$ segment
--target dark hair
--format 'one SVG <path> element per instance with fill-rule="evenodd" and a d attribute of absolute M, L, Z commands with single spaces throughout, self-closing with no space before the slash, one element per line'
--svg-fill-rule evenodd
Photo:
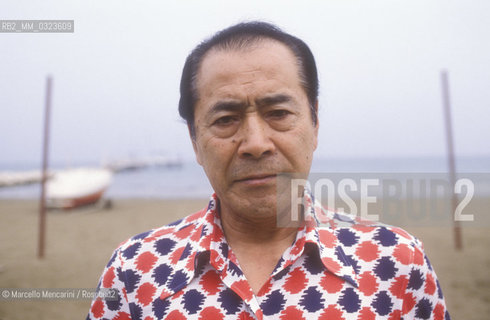
<path fill-rule="evenodd" d="M 200 65 L 206 53 L 215 47 L 222 49 L 239 49 L 246 48 L 260 40 L 269 39 L 275 40 L 287 46 L 293 53 L 297 59 L 299 69 L 299 73 L 300 80 L 309 101 L 312 119 L 315 125 L 317 122 L 317 114 L 316 103 L 318 96 L 318 76 L 315 61 L 312 53 L 308 46 L 302 40 L 284 32 L 276 26 L 269 23 L 255 21 L 253 22 L 239 23 L 218 32 L 210 38 L 199 44 L 190 54 L 187 58 L 183 68 L 180 86 L 180 90 L 179 113 L 189 126 L 192 138 L 195 138 L 194 115 L 195 104 L 198 98 L 197 94 L 196 81 Z"/>

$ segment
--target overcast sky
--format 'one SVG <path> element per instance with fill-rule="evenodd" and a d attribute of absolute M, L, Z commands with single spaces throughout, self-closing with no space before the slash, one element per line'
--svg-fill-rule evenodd
<path fill-rule="evenodd" d="M 54 79 L 51 154 L 52 161 L 69 162 L 161 153 L 192 159 L 193 154 L 186 127 L 177 115 L 178 91 L 181 69 L 188 52 L 202 40 L 222 28 L 241 21 L 260 19 L 275 23 L 308 43 L 316 57 L 320 76 L 320 140 L 317 157 L 376 157 L 443 156 L 446 152 L 439 72 L 443 68 L 449 70 L 456 151 L 458 155 L 490 155 L 490 2 L 485 0 L 465 1 L 303 1 L 131 1 L 4 1 L 0 3 L 0 19 L 71 19 L 75 21 L 75 32 L 67 34 L 0 34 L 0 163 L 37 162 L 41 158 L 42 125 L 46 74 L 51 74 Z"/>

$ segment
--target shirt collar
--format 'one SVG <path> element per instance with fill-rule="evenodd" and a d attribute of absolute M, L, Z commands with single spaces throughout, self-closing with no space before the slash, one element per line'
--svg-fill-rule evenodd
<path fill-rule="evenodd" d="M 343 279 L 358 288 L 356 268 L 352 265 L 350 257 L 346 255 L 343 249 L 343 245 L 339 242 L 335 232 L 335 227 L 340 226 L 344 217 L 337 222 L 333 220 L 340 218 L 337 214 L 323 208 L 320 203 L 316 202 L 308 189 L 305 189 L 303 197 L 304 214 L 302 215 L 303 222 L 298 231 L 295 241 L 291 247 L 284 253 L 283 258 L 276 267 L 272 275 L 273 276 L 281 272 L 290 265 L 294 263 L 305 251 L 307 243 L 313 245 L 317 252 L 324 267 L 337 276 Z M 326 225 L 321 227 L 322 224 Z"/>
<path fill-rule="evenodd" d="M 335 233 L 335 229 L 338 224 L 339 216 L 335 213 L 325 209 L 315 201 L 309 190 L 305 189 L 303 200 L 304 210 L 304 223 L 299 227 L 295 242 L 288 249 L 279 263 L 273 273 L 280 272 L 289 266 L 304 253 L 306 243 L 312 243 L 317 249 L 323 266 L 331 272 L 354 286 L 358 287 L 356 270 L 345 253 Z M 171 289 L 163 290 L 161 297 L 163 299 L 177 292 L 184 287 L 194 278 L 196 270 L 203 259 L 209 259 L 209 263 L 220 273 L 228 268 L 227 260 L 237 265 L 236 257 L 228 255 L 230 251 L 224 236 L 218 210 L 219 198 L 213 193 L 207 207 L 194 215 L 195 219 L 179 229 L 191 228 L 187 248 L 188 256 L 184 259 L 178 261 L 174 268 L 174 273 L 182 272 L 188 275 L 182 282 Z M 320 227 L 320 221 L 327 224 L 327 227 Z"/>
<path fill-rule="evenodd" d="M 351 225 L 354 221 L 350 217 L 338 214 L 332 211 L 325 209 L 320 203 L 315 200 L 308 189 L 305 189 L 303 201 L 305 209 L 305 242 L 311 243 L 317 246 L 322 263 L 329 271 L 358 288 L 357 270 L 352 263 L 352 258 L 343 251 L 343 246 L 338 239 L 335 233 L 336 228 L 342 227 L 346 224 Z"/>

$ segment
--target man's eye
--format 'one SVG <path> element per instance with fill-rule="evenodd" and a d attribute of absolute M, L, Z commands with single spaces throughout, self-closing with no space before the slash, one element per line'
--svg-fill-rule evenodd
<path fill-rule="evenodd" d="M 233 116 L 224 116 L 216 120 L 213 124 L 213 125 L 224 126 L 230 125 L 237 121 L 237 117 Z"/>
<path fill-rule="evenodd" d="M 289 111 L 285 110 L 274 110 L 270 112 L 269 111 L 269 116 L 275 119 L 281 119 L 289 115 L 290 113 Z"/>

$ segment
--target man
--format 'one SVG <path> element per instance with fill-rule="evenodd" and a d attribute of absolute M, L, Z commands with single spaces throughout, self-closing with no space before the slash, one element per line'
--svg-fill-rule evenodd
<path fill-rule="evenodd" d="M 449 319 L 436 276 L 425 255 L 419 242 L 401 229 L 350 220 L 330 212 L 328 227 L 319 227 L 316 216 L 323 209 L 315 203 L 307 189 L 303 190 L 303 218 L 299 224 L 287 220 L 293 210 L 287 181 L 292 178 L 307 179 L 318 136 L 318 79 L 313 56 L 305 43 L 267 23 L 253 22 L 235 25 L 218 33 L 198 46 L 188 57 L 183 70 L 179 111 L 187 123 L 197 160 L 204 169 L 215 192 L 207 208 L 172 224 L 136 236 L 123 243 L 115 252 L 104 271 L 98 288 L 114 288 L 118 294 L 116 301 L 97 299 L 93 301 L 88 318 L 93 319 L 399 319 Z"/>

